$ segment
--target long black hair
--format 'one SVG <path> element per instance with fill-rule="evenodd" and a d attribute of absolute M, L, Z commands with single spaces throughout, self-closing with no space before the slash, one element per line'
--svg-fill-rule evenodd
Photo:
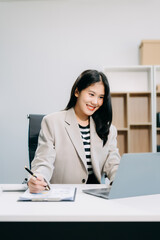
<path fill-rule="evenodd" d="M 96 70 L 87 70 L 83 72 L 82 72 L 75 82 L 71 90 L 70 100 L 69 101 L 65 109 L 66 110 L 70 109 L 76 105 L 77 98 L 75 95 L 75 91 L 76 89 L 80 92 L 94 83 L 102 81 L 104 85 L 105 89 L 105 93 L 103 101 L 103 105 L 92 115 L 92 117 L 95 123 L 96 129 L 96 131 L 98 135 L 103 141 L 103 146 L 104 146 L 108 139 L 109 129 L 112 122 L 112 107 L 111 102 L 110 89 L 109 84 L 107 78 L 104 73 L 100 72 Z"/>

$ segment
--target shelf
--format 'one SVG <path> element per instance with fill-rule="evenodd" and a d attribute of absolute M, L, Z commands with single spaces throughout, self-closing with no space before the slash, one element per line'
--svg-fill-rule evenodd
<path fill-rule="evenodd" d="M 119 131 L 123 132 L 124 130 L 124 132 L 129 130 L 127 129 L 129 128 L 117 128 L 117 131 Z"/>
<path fill-rule="evenodd" d="M 129 152 L 150 152 L 152 151 L 151 146 L 151 126 L 131 126 L 130 131 L 130 147 Z"/>
<path fill-rule="evenodd" d="M 152 123 L 150 122 L 143 122 L 141 123 L 131 123 L 128 125 L 133 126 L 152 126 Z"/>
<path fill-rule="evenodd" d="M 129 121 L 135 123 L 136 123 L 151 122 L 151 93 L 138 93 L 140 94 L 134 93 L 130 93 L 129 96 Z"/>
<path fill-rule="evenodd" d="M 151 116 L 151 92 L 143 92 L 113 92 L 111 93 L 113 112 L 113 123 L 117 128 L 118 135 L 117 140 L 119 149 L 121 154 L 128 152 L 151 152 L 151 131 L 152 127 Z"/>
<path fill-rule="evenodd" d="M 142 91 L 140 92 L 112 92 L 111 95 L 113 111 L 113 123 L 117 128 L 118 137 L 117 138 L 118 145 L 120 152 L 120 156 L 124 153 L 131 152 L 148 152 L 152 151 L 151 142 L 152 136 L 151 132 L 152 127 L 151 116 L 151 91 Z"/>
<path fill-rule="evenodd" d="M 160 66 L 154 66 L 154 77 L 155 87 L 156 89 L 157 85 L 160 85 Z M 156 92 L 156 110 L 155 108 L 156 113 L 155 113 L 156 115 L 159 111 L 160 113 L 160 91 L 156 91 L 155 94 Z M 156 128 L 156 140 L 155 142 L 157 150 L 158 151 L 157 145 L 158 146 L 160 146 L 160 127 L 157 127 Z M 156 118 L 156 123 L 155 125 L 157 126 L 157 115 Z"/>
<path fill-rule="evenodd" d="M 158 93 L 155 95 L 157 95 L 156 102 L 157 107 L 156 111 L 159 112 L 160 112 L 160 92 L 156 92 Z"/>
<path fill-rule="evenodd" d="M 151 91 L 151 77 L 152 67 L 150 66 L 129 66 L 131 67 L 125 66 L 121 67 L 123 66 L 112 67 L 108 66 L 109 67 L 104 67 L 104 72 L 109 80 L 111 92 L 142 92 Z"/>
<path fill-rule="evenodd" d="M 123 154 L 128 152 L 128 131 L 125 131 L 121 130 L 123 131 L 118 130 L 117 143 L 117 147 L 118 145 L 120 155 L 122 156 Z"/>
<path fill-rule="evenodd" d="M 111 92 L 111 97 L 113 113 L 113 123 L 116 127 L 121 129 L 122 128 L 126 128 L 127 126 L 127 114 L 126 116 L 127 110 L 127 94 L 125 93 L 114 93 L 112 94 Z"/>
<path fill-rule="evenodd" d="M 153 136 L 154 130 L 153 115 L 155 103 L 153 101 L 155 92 L 153 90 L 153 66 L 126 66 L 108 67 L 110 66 L 104 68 L 104 72 L 108 79 L 110 85 L 111 95 L 113 114 L 113 123 L 117 129 L 117 141 L 120 152 L 120 154 L 131 152 L 148 152 L 155 151 L 155 136 Z M 158 104 L 160 104 L 160 98 L 160 93 L 157 93 L 158 99 Z M 160 112 L 160 110 L 160 106 L 158 108 Z"/>
<path fill-rule="evenodd" d="M 140 91 L 142 92 L 130 92 L 129 95 L 132 96 L 150 96 L 151 94 L 151 92 L 149 91 L 142 91 L 144 92 Z"/>

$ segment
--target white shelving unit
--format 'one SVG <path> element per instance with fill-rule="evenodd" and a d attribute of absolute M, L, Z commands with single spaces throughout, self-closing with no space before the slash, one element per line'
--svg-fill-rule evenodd
<path fill-rule="evenodd" d="M 118 133 L 118 143 L 121 155 L 128 152 L 156 152 L 156 125 L 155 118 L 156 114 L 155 101 L 155 86 L 153 78 L 154 77 L 153 70 L 153 66 L 125 66 L 123 67 L 104 67 L 103 70 L 109 81 L 111 92 L 112 101 L 113 109 L 113 124 L 117 127 Z"/>
<path fill-rule="evenodd" d="M 156 147 L 158 145 L 160 145 L 160 128 L 157 128 L 156 115 L 157 112 L 160 112 L 160 91 L 156 91 L 156 86 L 159 85 L 160 85 L 160 66 L 155 66 L 153 67 L 153 71 L 154 87 L 154 98 L 155 106 L 154 104 L 155 110 L 155 115 L 154 124 L 153 122 L 155 129 L 155 143 Z"/>

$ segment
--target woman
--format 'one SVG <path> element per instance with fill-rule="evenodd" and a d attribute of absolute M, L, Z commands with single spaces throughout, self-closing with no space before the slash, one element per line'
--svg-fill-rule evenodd
<path fill-rule="evenodd" d="M 64 184 L 101 183 L 101 174 L 105 173 L 112 183 L 113 182 L 120 160 L 120 156 L 117 147 L 117 132 L 115 127 L 111 125 L 112 119 L 112 110 L 109 84 L 105 75 L 101 72 L 94 70 L 86 70 L 78 77 L 72 88 L 69 102 L 65 110 L 50 114 L 44 117 L 42 121 L 38 144 L 34 160 L 32 162 L 32 170 L 37 177 L 31 177 L 28 183 L 30 191 L 37 193 L 43 191 L 47 185 L 47 182 Z"/>

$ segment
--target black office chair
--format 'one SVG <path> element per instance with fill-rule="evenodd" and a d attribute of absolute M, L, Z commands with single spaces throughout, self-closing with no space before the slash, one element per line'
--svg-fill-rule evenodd
<path fill-rule="evenodd" d="M 28 143 L 29 159 L 29 164 L 31 168 L 31 163 L 34 157 L 36 149 L 37 149 L 38 142 L 38 138 L 41 126 L 41 122 L 43 118 L 46 115 L 34 114 L 30 114 L 27 116 L 29 120 L 28 138 Z"/>
<path fill-rule="evenodd" d="M 31 163 L 34 157 L 36 149 L 37 149 L 38 142 L 38 138 L 41 126 L 41 122 L 43 118 L 46 115 L 38 114 L 31 114 L 27 115 L 27 117 L 29 119 L 28 136 L 28 145 L 29 161 L 29 165 L 31 169 Z M 27 184 L 28 180 L 28 178 L 25 178 L 22 183 L 23 184 Z"/>

